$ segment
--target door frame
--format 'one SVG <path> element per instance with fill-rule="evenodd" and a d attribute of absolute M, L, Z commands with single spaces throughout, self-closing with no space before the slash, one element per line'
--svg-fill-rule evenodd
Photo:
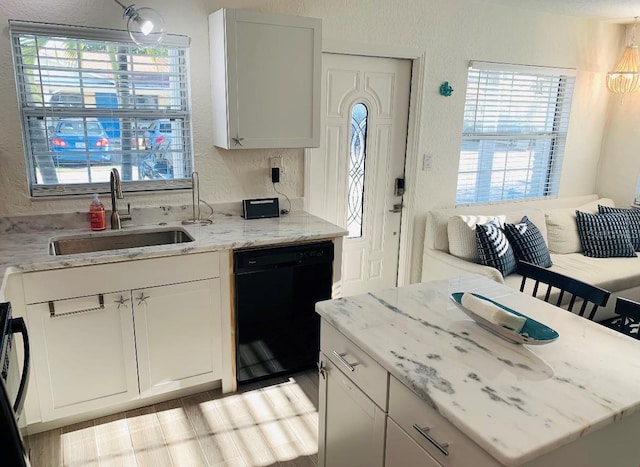
<path fill-rule="evenodd" d="M 415 220 L 416 214 L 417 178 L 419 155 L 423 89 L 426 64 L 426 50 L 417 48 L 341 41 L 323 38 L 322 53 L 332 53 L 344 55 L 350 55 L 411 60 L 412 64 L 410 90 L 410 95 L 406 150 L 404 171 L 405 177 L 405 192 L 403 198 L 404 207 L 401 219 L 397 280 L 397 285 L 402 286 L 411 283 L 412 256 Z M 310 149 L 304 149 L 305 161 L 304 167 L 305 209 L 308 198 L 307 193 L 311 178 L 309 163 Z"/>

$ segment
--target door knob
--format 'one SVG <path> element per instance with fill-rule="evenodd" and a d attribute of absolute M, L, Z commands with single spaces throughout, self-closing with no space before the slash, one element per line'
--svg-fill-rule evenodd
<path fill-rule="evenodd" d="M 399 204 L 395 204 L 393 205 L 393 209 L 391 209 L 388 211 L 394 213 L 398 213 L 402 212 L 403 205 L 401 203 Z"/>

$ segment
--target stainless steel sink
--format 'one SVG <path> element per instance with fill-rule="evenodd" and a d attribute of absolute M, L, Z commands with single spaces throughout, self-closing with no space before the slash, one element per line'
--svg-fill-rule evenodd
<path fill-rule="evenodd" d="M 165 229 L 158 229 L 138 231 L 124 231 L 96 233 L 78 236 L 70 236 L 58 237 L 51 240 L 49 244 L 49 251 L 51 255 L 66 255 L 82 253 L 151 246 L 192 242 L 193 238 L 184 230 L 175 228 L 167 228 Z"/>

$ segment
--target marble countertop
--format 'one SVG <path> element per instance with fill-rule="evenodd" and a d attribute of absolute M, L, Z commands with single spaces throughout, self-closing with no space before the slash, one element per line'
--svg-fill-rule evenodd
<path fill-rule="evenodd" d="M 112 235 L 118 231 L 91 232 L 88 227 L 77 228 L 76 218 L 70 215 L 68 224 L 73 228 L 63 228 L 58 225 L 50 228 L 45 225 L 35 225 L 35 221 L 9 220 L 5 218 L 0 223 L 0 278 L 11 272 L 28 272 L 124 261 L 136 259 L 188 254 L 202 252 L 281 244 L 339 237 L 346 235 L 346 230 L 303 211 L 295 211 L 288 215 L 275 218 L 246 220 L 237 214 L 215 213 L 212 225 L 185 225 L 169 216 L 139 225 L 123 225 L 122 231 L 142 230 L 159 227 L 180 227 L 193 236 L 194 242 L 67 255 L 53 256 L 49 253 L 48 245 L 50 240 L 55 237 L 79 235 Z M 84 219 L 82 225 L 89 225 Z"/>
<path fill-rule="evenodd" d="M 416 284 L 363 295 L 321 302 L 315 306 L 319 314 L 357 344 L 455 426 L 505 466 L 520 465 L 588 434 L 637 411 L 640 403 L 640 342 L 478 275 L 470 274 L 446 280 Z M 475 292 L 497 301 L 555 329 L 560 335 L 559 339 L 545 345 L 518 345 L 509 343 L 482 329 L 450 301 L 450 292 Z"/>

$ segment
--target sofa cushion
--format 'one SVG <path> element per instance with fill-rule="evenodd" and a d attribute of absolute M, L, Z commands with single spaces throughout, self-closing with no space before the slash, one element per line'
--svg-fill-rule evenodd
<path fill-rule="evenodd" d="M 551 253 L 568 253 L 581 252 L 582 248 L 579 238 L 575 211 L 578 210 L 582 212 L 594 214 L 598 212 L 598 205 L 614 207 L 614 202 L 610 199 L 606 198 L 602 198 L 595 201 L 573 208 L 563 208 L 548 210 L 545 215 L 547 231 L 547 239 L 548 247 Z"/>
<path fill-rule="evenodd" d="M 601 214 L 592 214 L 576 211 L 578 230 L 581 244 L 586 256 L 598 258 L 621 257 L 635 257 L 635 250 L 631 242 L 629 223 L 629 217 L 623 213 Z"/>
<path fill-rule="evenodd" d="M 545 241 L 536 225 L 525 215 L 518 224 L 505 223 L 504 227 L 504 231 L 513 249 L 515 256 L 518 261 L 525 261 L 546 268 L 552 266 L 550 255 Z"/>
<path fill-rule="evenodd" d="M 481 264 L 498 269 L 504 277 L 516 271 L 517 264 L 515 256 L 506 236 L 500 226 L 498 220 L 494 220 L 486 224 L 479 224 L 476 226 L 475 233 L 477 241 L 478 254 Z"/>
<path fill-rule="evenodd" d="M 640 209 L 615 208 L 599 205 L 598 208 L 600 214 L 617 213 L 625 213 L 629 218 L 629 222 L 631 241 L 634 247 L 635 251 L 640 251 Z"/>
<path fill-rule="evenodd" d="M 486 224 L 494 220 L 498 221 L 500 226 L 504 224 L 505 216 L 465 215 L 458 215 L 449 218 L 447 226 L 447 232 L 449 244 L 449 252 L 453 255 L 468 261 L 479 262 L 475 230 L 477 224 Z"/>

